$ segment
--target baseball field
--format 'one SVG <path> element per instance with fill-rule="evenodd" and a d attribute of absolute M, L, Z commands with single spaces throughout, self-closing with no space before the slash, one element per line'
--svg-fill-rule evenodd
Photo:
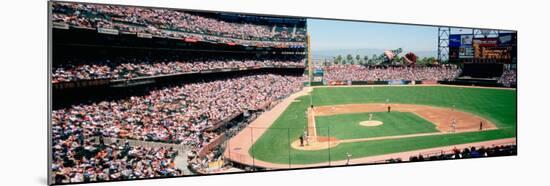
<path fill-rule="evenodd" d="M 263 122 L 264 128 L 252 124 L 248 130 L 243 131 L 240 136 L 252 135 L 243 149 L 257 162 L 263 162 L 267 164 L 296 165 L 320 165 L 332 161 L 343 161 L 349 158 L 354 159 L 443 147 L 502 139 L 511 139 L 516 137 L 516 89 L 475 88 L 454 86 L 352 86 L 350 87 L 316 87 L 303 95 L 288 98 L 288 105 L 267 125 Z M 232 149 L 240 149 L 238 141 L 232 141 Z M 300 145 L 299 137 L 307 136 Z M 309 107 L 312 102 L 314 107 Z"/>

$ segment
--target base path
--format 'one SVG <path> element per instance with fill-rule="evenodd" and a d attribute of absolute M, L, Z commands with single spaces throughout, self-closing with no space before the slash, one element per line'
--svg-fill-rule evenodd
<path fill-rule="evenodd" d="M 316 137 L 317 135 L 316 129 L 316 125 L 313 110 L 314 109 L 308 108 L 307 114 L 308 118 L 308 124 L 307 135 L 310 136 Z"/>
<path fill-rule="evenodd" d="M 312 87 L 305 87 L 304 89 L 298 92 L 291 95 L 283 100 L 278 104 L 270 110 L 260 115 L 257 119 L 253 121 L 245 128 L 241 131 L 235 136 L 229 140 L 227 147 L 224 153 L 225 158 L 227 158 L 235 162 L 251 166 L 256 165 L 262 167 L 269 167 L 269 165 L 275 165 L 268 162 L 264 162 L 259 160 L 256 160 L 250 155 L 249 150 L 252 146 L 261 136 L 275 121 L 286 109 L 295 99 L 301 96 L 308 95 L 312 91 Z M 305 111 L 304 116 L 308 115 L 307 111 Z M 287 166 L 284 168 L 288 168 L 288 164 Z"/>

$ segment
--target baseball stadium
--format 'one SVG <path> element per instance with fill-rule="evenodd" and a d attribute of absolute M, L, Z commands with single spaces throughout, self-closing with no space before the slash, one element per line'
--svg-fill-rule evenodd
<path fill-rule="evenodd" d="M 50 8 L 51 59 L 49 64 L 51 109 L 49 115 L 49 184 L 65 184 L 99 182 L 305 168 L 491 157 L 516 155 L 517 114 L 517 35 L 515 31 L 435 26 L 424 26 L 433 33 L 435 53 L 427 55 L 409 46 L 382 46 L 370 53 L 320 54 L 315 49 L 323 35 L 309 24 L 320 20 L 307 18 L 98 4 L 51 1 Z M 389 24 L 351 21 L 342 21 L 362 25 L 364 29 L 383 27 Z M 361 43 L 368 47 L 377 45 L 374 41 Z M 402 40 L 385 36 L 387 40 Z"/>

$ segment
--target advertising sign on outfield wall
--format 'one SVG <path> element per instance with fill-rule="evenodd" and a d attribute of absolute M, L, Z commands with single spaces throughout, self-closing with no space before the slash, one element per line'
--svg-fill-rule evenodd
<path fill-rule="evenodd" d="M 402 80 L 390 80 L 389 82 L 388 80 L 388 85 L 402 85 L 406 83 Z"/>

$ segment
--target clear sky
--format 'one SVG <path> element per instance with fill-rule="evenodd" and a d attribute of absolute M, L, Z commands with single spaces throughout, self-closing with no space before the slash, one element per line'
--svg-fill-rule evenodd
<path fill-rule="evenodd" d="M 438 32 L 437 27 L 425 26 L 402 25 L 392 24 L 345 21 L 326 20 L 314 19 L 307 19 L 308 32 L 311 34 L 311 46 L 313 51 L 320 50 L 353 49 L 390 49 L 403 48 L 403 51 L 437 51 L 437 40 Z"/>

